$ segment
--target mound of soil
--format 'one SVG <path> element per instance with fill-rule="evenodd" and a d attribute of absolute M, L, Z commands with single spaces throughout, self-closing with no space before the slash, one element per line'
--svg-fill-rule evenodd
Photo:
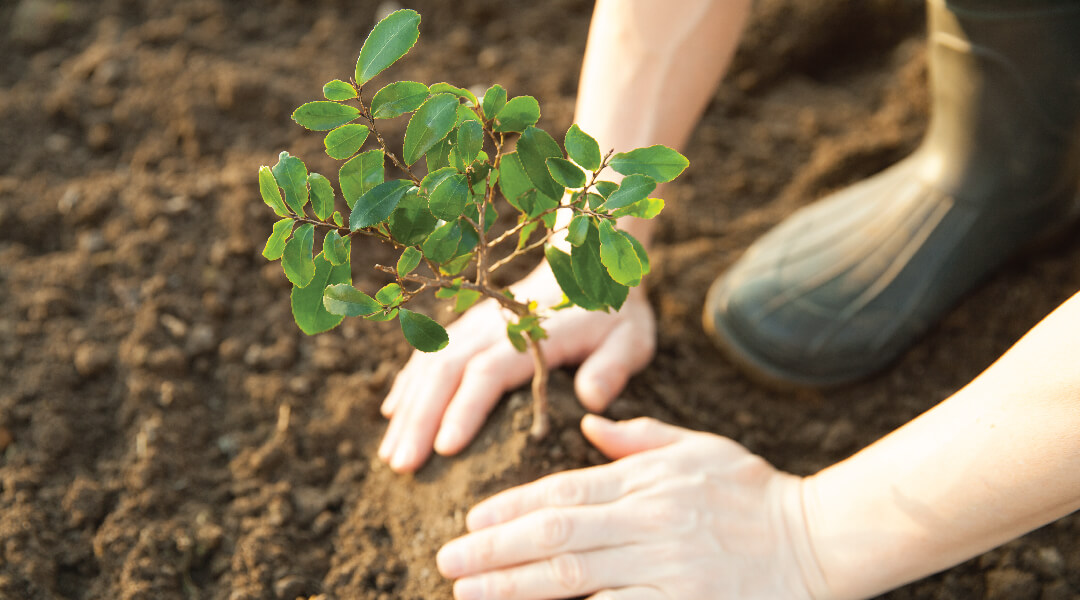
<path fill-rule="evenodd" d="M 573 426 L 582 411 L 571 398 L 556 401 L 555 435 L 541 445 L 527 443 L 528 406 L 524 395 L 511 395 L 463 457 L 435 459 L 414 477 L 395 476 L 373 456 L 385 425 L 377 406 L 409 352 L 395 325 L 353 321 L 328 334 L 307 338 L 292 323 L 281 269 L 258 256 L 273 221 L 258 197 L 255 171 L 286 147 L 323 173 L 337 169 L 321 152 L 321 140 L 290 123 L 290 110 L 317 95 L 323 82 L 350 73 L 362 39 L 390 4 L 362 1 L 101 0 L 95 3 L 19 0 L 0 4 L 0 344 L 0 597 L 16 599 L 446 598 L 450 588 L 433 567 L 437 547 L 463 530 L 463 513 L 480 498 L 544 474 L 601 462 Z M 1072 242 L 1011 266 L 971 296 L 889 372 L 864 384 L 826 393 L 780 393 L 761 388 L 741 376 L 702 336 L 699 317 L 707 285 L 755 238 L 804 203 L 883 168 L 914 148 L 928 119 L 921 7 L 911 0 L 760 0 L 741 52 L 688 150 L 692 165 L 670 196 L 654 256 L 651 297 L 660 315 L 658 358 L 608 411 L 615 419 L 645 415 L 730 436 L 783 469 L 806 475 L 850 454 L 928 408 L 973 378 L 1038 320 L 1080 287 L 1080 244 Z M 543 126 L 557 133 L 569 126 L 591 6 L 587 0 L 417 2 L 410 4 L 424 15 L 420 44 L 394 71 L 398 78 L 472 86 L 499 82 L 515 94 L 534 94 L 544 106 Z M 1080 518 L 1072 516 L 933 578 L 888 594 L 886 598 L 1070 599 L 1080 594 Z M 381 283 L 379 273 L 356 271 L 355 280 L 367 290 Z M 566 373 L 556 375 L 555 389 L 570 390 Z M 374 245 L 359 250 L 377 258 L 387 251 Z"/>

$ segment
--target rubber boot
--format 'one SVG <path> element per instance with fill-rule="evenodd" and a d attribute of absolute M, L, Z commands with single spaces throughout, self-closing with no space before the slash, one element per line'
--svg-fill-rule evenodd
<path fill-rule="evenodd" d="M 874 176 L 799 210 L 752 245 L 734 266 L 711 286 L 704 310 L 705 327 L 733 360 L 760 379 L 779 384 L 829 386 L 864 378 L 893 362 L 983 278 L 1034 241 L 1071 222 L 1077 209 L 1080 166 L 1080 1 L 980 1 L 954 2 L 928 1 L 931 122 L 922 144 L 911 156 Z"/>

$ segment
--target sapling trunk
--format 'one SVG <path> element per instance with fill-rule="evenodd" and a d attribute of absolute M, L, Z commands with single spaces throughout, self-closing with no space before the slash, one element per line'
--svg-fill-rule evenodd
<path fill-rule="evenodd" d="M 509 97 L 503 87 L 495 83 L 481 96 L 446 83 L 392 82 L 365 96 L 372 79 L 407 53 L 418 40 L 420 15 L 404 8 L 377 23 L 361 48 L 353 78 L 326 82 L 322 99 L 303 104 L 292 113 L 293 120 L 309 130 L 323 132 L 327 156 L 342 161 L 337 181 L 346 212 L 330 179 L 309 171 L 303 161 L 282 151 L 276 165 L 259 168 L 260 196 L 278 217 L 262 254 L 269 260 L 278 260 L 293 287 L 290 297 L 294 321 L 308 335 L 333 329 L 346 317 L 399 322 L 405 339 L 420 352 L 436 352 L 449 344 L 448 332 L 434 320 L 407 307 L 416 295 L 430 290 L 462 312 L 480 298 L 494 299 L 515 318 L 507 324 L 507 337 L 518 351 L 529 352 L 534 364 L 532 438 L 539 439 L 549 432 L 547 384 L 548 368 L 539 345 L 546 336 L 542 323 L 553 311 L 575 306 L 588 310 L 619 310 L 632 288 L 649 272 L 649 260 L 641 243 L 617 227 L 617 220 L 627 216 L 651 219 L 665 206 L 663 200 L 649 197 L 658 184 L 673 180 L 689 162 L 675 150 L 659 145 L 602 155 L 597 141 L 572 124 L 561 145 L 539 126 L 540 104 L 530 96 Z M 558 306 L 542 309 L 530 299 L 517 299 L 491 280 L 493 271 L 541 247 L 565 298 Z M 394 278 L 371 296 L 352 286 L 352 240 L 362 235 L 388 243 L 400 252 L 396 265 L 373 265 Z M 378 122 L 411 113 L 400 153 L 389 147 Z M 490 231 L 500 214 L 516 215 L 516 224 L 501 232 Z M 550 245 L 553 235 L 565 231 L 570 253 Z M 571 212 L 571 220 L 556 230 L 555 211 L 561 209 Z M 620 183 L 599 179 L 608 167 L 624 176 Z M 386 161 L 398 168 L 406 177 L 387 180 Z M 471 264 L 477 268 L 473 282 L 462 275 Z M 361 151 L 370 134 L 377 147 Z M 316 231 L 326 235 L 316 253 Z"/>

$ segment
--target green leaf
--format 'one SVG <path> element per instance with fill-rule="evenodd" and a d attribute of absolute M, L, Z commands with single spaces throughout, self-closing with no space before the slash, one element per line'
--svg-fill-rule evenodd
<path fill-rule="evenodd" d="M 527 192 L 517 199 L 522 211 L 529 217 L 534 217 L 539 215 L 545 211 L 557 207 L 559 204 L 558 200 L 545 195 L 534 189 Z M 545 216 L 545 224 L 550 228 L 553 224 L 546 220 L 548 216 L 554 218 L 555 214 L 552 212 Z"/>
<path fill-rule="evenodd" d="M 567 188 L 581 188 L 585 186 L 586 182 L 586 177 L 579 167 L 569 160 L 559 157 L 546 158 L 546 163 L 549 173 L 555 182 Z"/>
<path fill-rule="evenodd" d="M 403 294 L 401 286 L 396 283 L 389 283 L 381 288 L 375 295 L 375 299 L 384 306 L 393 306 L 399 303 Z"/>
<path fill-rule="evenodd" d="M 291 239 L 287 242 L 282 255 L 282 266 L 286 276 L 294 286 L 302 288 L 310 284 L 315 274 L 315 267 L 313 260 L 314 226 L 310 224 L 302 224 L 294 233 Z"/>
<path fill-rule="evenodd" d="M 450 160 L 451 146 L 449 136 L 434 145 L 425 155 L 425 162 L 429 173 L 446 167 L 450 165 Z"/>
<path fill-rule="evenodd" d="M 476 121 L 469 120 L 462 123 L 457 128 L 455 149 L 456 149 L 459 157 L 467 164 L 471 163 L 482 150 L 484 138 L 484 134 L 482 124 Z"/>
<path fill-rule="evenodd" d="M 603 206 L 604 209 L 609 211 L 621 208 L 645 199 L 656 189 L 656 182 L 648 176 L 637 174 L 632 174 L 624 178 L 619 188 L 610 194 Z"/>
<path fill-rule="evenodd" d="M 456 295 L 456 302 L 454 307 L 454 311 L 459 313 L 463 312 L 469 308 L 481 297 L 481 293 L 479 291 L 467 289 L 461 289 Z"/>
<path fill-rule="evenodd" d="M 349 239 L 341 237 L 337 230 L 330 230 L 324 238 L 322 252 L 325 258 L 333 265 L 337 266 L 349 263 L 351 242 Z"/>
<path fill-rule="evenodd" d="M 474 255 L 473 253 L 467 253 L 456 257 L 442 264 L 439 269 L 441 273 L 450 276 L 456 275 L 465 269 L 471 261 Z"/>
<path fill-rule="evenodd" d="M 281 193 L 276 180 L 270 168 L 266 166 L 262 166 L 259 170 L 259 183 L 260 193 L 264 202 L 280 217 L 285 217 L 290 214 L 282 199 Z"/>
<path fill-rule="evenodd" d="M 545 256 L 558 284 L 569 301 L 588 310 L 598 310 L 604 308 L 602 304 L 593 300 L 586 295 L 577 281 L 573 269 L 571 256 L 548 244 L 545 248 Z"/>
<path fill-rule="evenodd" d="M 617 218 L 625 216 L 631 216 L 646 219 L 651 219 L 656 217 L 663 209 L 665 205 L 664 200 L 657 198 L 647 198 L 611 212 L 610 215 Z"/>
<path fill-rule="evenodd" d="M 323 293 L 323 304 L 326 310 L 331 314 L 350 317 L 362 317 L 370 315 L 382 310 L 383 308 L 376 300 L 349 284 L 337 284 L 326 287 Z"/>
<path fill-rule="evenodd" d="M 498 184 L 502 194 L 510 204 L 519 210 L 523 210 L 518 198 L 535 187 L 529 178 L 516 152 L 505 154 L 502 158 L 498 172 Z"/>
<path fill-rule="evenodd" d="M 393 118 L 415 110 L 420 107 L 429 96 L 429 90 L 427 86 L 421 83 L 410 81 L 400 81 L 389 84 L 378 91 L 372 99 L 370 108 L 372 117 L 384 119 Z"/>
<path fill-rule="evenodd" d="M 607 198 L 615 191 L 619 188 L 619 185 L 610 181 L 598 181 L 594 186 L 596 190 L 603 198 Z"/>
<path fill-rule="evenodd" d="M 342 215 L 340 212 L 335 210 L 332 215 L 332 220 L 335 225 L 339 227 L 342 227 L 344 223 Z"/>
<path fill-rule="evenodd" d="M 579 246 L 585 242 L 589 228 L 589 216 L 578 214 L 573 217 L 568 227 L 566 239 L 573 246 Z"/>
<path fill-rule="evenodd" d="M 339 171 L 339 184 L 348 208 L 353 209 L 357 199 L 372 188 L 384 181 L 384 155 L 381 149 L 373 149 L 358 155 L 343 164 Z"/>
<path fill-rule="evenodd" d="M 507 98 L 507 92 L 501 85 L 495 84 L 488 88 L 484 95 L 481 106 L 486 119 L 490 120 L 505 106 Z"/>
<path fill-rule="evenodd" d="M 448 221 L 459 218 L 464 210 L 469 199 L 469 189 L 465 175 L 455 172 L 440 182 L 430 194 L 428 202 L 431 213 L 437 217 Z"/>
<path fill-rule="evenodd" d="M 643 269 L 633 244 L 619 231 L 615 230 L 610 220 L 602 219 L 599 225 L 599 236 L 601 247 L 601 260 L 611 276 L 618 283 L 629 286 L 640 285 Z"/>
<path fill-rule="evenodd" d="M 334 210 L 334 191 L 331 182 L 319 173 L 310 173 L 307 178 L 307 182 L 310 189 L 311 204 L 316 217 L 321 220 L 325 220 Z"/>
<path fill-rule="evenodd" d="M 310 285 L 302 288 L 293 287 L 290 298 L 293 317 L 300 329 L 309 336 L 329 330 L 340 324 L 344 317 L 329 313 L 324 306 L 323 295 L 327 285 L 351 284 L 351 269 L 349 265 L 333 266 L 320 254 L 314 258 L 315 272 Z"/>
<path fill-rule="evenodd" d="M 364 318 L 372 321 L 383 322 L 390 321 L 397 317 L 399 308 L 394 308 L 392 309 L 384 309 L 384 310 L 365 317 Z"/>
<path fill-rule="evenodd" d="M 564 141 L 564 146 L 570 159 L 589 171 L 597 171 L 600 167 L 602 159 L 599 146 L 596 140 L 581 130 L 577 124 L 573 124 L 567 132 Z"/>
<path fill-rule="evenodd" d="M 400 308 L 399 320 L 403 334 L 410 345 L 423 352 L 435 352 L 442 349 L 448 345 L 450 339 L 445 329 L 435 321 L 424 315 Z"/>
<path fill-rule="evenodd" d="M 430 172 L 421 180 L 420 191 L 422 195 L 428 196 L 433 192 L 435 188 L 448 178 L 457 173 L 457 170 L 451 167 L 444 167 Z"/>
<path fill-rule="evenodd" d="M 264 248 L 262 255 L 269 260 L 276 260 L 281 258 L 287 241 L 291 235 L 293 223 L 293 219 L 289 218 L 278 220 L 273 226 L 272 233 L 268 239 Z"/>
<path fill-rule="evenodd" d="M 531 96 L 518 96 L 508 101 L 496 114 L 494 120 L 494 132 L 522 132 L 527 128 L 533 125 L 540 119 L 540 109 L 537 100 Z"/>
<path fill-rule="evenodd" d="M 659 183 L 669 182 L 682 173 L 690 162 L 678 152 L 664 145 L 654 145 L 644 148 L 636 149 L 629 152 L 615 154 L 609 162 L 610 166 L 617 172 L 626 175 L 638 174 L 647 176 Z"/>
<path fill-rule="evenodd" d="M 442 263 L 454 257 L 461 241 L 462 231 L 457 220 L 445 223 L 434 230 L 423 243 L 421 248 L 425 256 L 437 263 Z"/>
<path fill-rule="evenodd" d="M 377 24 L 365 40 L 357 61 L 354 77 L 357 85 L 362 85 L 401 58 L 413 47 L 419 36 L 420 15 L 414 10 L 402 9 L 390 14 Z"/>
<path fill-rule="evenodd" d="M 585 243 L 571 249 L 571 260 L 575 279 L 585 295 L 597 303 L 613 307 L 617 310 L 623 304 L 629 291 L 627 287 L 613 280 L 609 274 L 601 259 L 601 247 L 598 230 L 595 225 L 590 225 L 589 231 Z M 564 292 L 568 291 L 563 287 Z"/>
<path fill-rule="evenodd" d="M 355 203 L 349 220 L 351 230 L 355 231 L 361 228 L 374 226 L 386 220 L 392 213 L 404 195 L 413 185 L 411 181 L 405 180 L 392 180 L 377 185 L 363 194 Z"/>
<path fill-rule="evenodd" d="M 562 152 L 555 140 L 547 132 L 535 127 L 527 127 L 520 137 L 517 143 L 516 152 L 529 178 L 539 191 L 552 198 L 561 198 L 564 189 L 555 182 L 548 171 L 546 163 L 547 158 L 562 156 Z"/>
<path fill-rule="evenodd" d="M 509 323 L 507 326 L 507 336 L 513 347 L 519 352 L 525 352 L 527 349 L 527 343 L 519 328 L 515 327 L 515 324 Z"/>
<path fill-rule="evenodd" d="M 399 243 L 406 245 L 413 245 L 422 243 L 435 229 L 437 224 L 437 218 L 428 211 L 426 199 L 418 196 L 415 192 L 410 192 L 403 197 L 389 219 L 389 226 L 391 234 Z"/>
<path fill-rule="evenodd" d="M 308 201 L 308 189 L 306 184 L 307 170 L 303 162 L 298 158 L 291 156 L 285 151 L 281 151 L 278 162 L 272 169 L 272 173 L 278 184 L 284 190 L 285 202 L 291 210 L 301 217 L 304 213 L 304 207 Z"/>
<path fill-rule="evenodd" d="M 516 248 L 520 250 L 526 246 L 530 237 L 535 230 L 539 227 L 540 223 L 536 221 L 532 221 L 524 226 L 520 231 Z"/>
<path fill-rule="evenodd" d="M 651 270 L 650 260 L 644 246 L 632 235 L 624 231 L 619 232 L 630 241 L 633 246 L 641 265 L 642 272 L 642 276 L 647 275 Z"/>
<path fill-rule="evenodd" d="M 360 124 L 347 124 L 332 131 L 325 136 L 324 143 L 327 155 L 334 159 L 343 160 L 348 159 L 356 153 L 367 139 L 369 132 L 368 126 Z"/>
<path fill-rule="evenodd" d="M 410 246 L 403 251 L 398 260 L 396 265 L 398 276 L 403 277 L 414 270 L 419 264 L 423 255 L 417 248 Z"/>
<path fill-rule="evenodd" d="M 456 121 L 456 111 L 460 101 L 452 94 L 444 93 L 432 96 L 412 115 L 406 128 L 403 150 L 403 158 L 406 164 L 410 166 L 449 134 Z"/>
<path fill-rule="evenodd" d="M 357 97 L 357 93 L 354 87 L 350 84 L 341 80 L 336 79 L 324 84 L 323 89 L 324 96 L 327 100 L 336 101 L 346 101 Z"/>
<path fill-rule="evenodd" d="M 462 103 L 458 105 L 456 115 L 455 126 L 459 125 L 467 121 L 475 121 L 481 124 L 481 119 L 476 113 L 474 109 Z"/>
<path fill-rule="evenodd" d="M 330 101 L 315 101 L 303 104 L 292 113 L 292 119 L 305 128 L 315 131 L 328 131 L 350 122 L 359 117 L 359 108 Z"/>
<path fill-rule="evenodd" d="M 457 87 L 445 82 L 441 82 L 430 85 L 430 94 L 446 93 L 450 93 L 460 98 L 471 102 L 473 106 L 479 106 L 479 102 L 475 95 L 470 91 L 466 89 Z"/>

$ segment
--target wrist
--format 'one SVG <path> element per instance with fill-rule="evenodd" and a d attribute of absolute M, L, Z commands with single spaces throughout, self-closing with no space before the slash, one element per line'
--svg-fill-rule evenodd
<path fill-rule="evenodd" d="M 794 563 L 793 573 L 796 579 L 790 587 L 802 596 L 811 600 L 832 600 L 836 599 L 826 580 L 811 537 L 805 501 L 805 488 L 808 479 L 785 473 L 778 473 L 773 483 L 777 489 L 779 521 L 782 526 L 782 534 L 785 545 L 790 551 L 789 560 Z"/>

